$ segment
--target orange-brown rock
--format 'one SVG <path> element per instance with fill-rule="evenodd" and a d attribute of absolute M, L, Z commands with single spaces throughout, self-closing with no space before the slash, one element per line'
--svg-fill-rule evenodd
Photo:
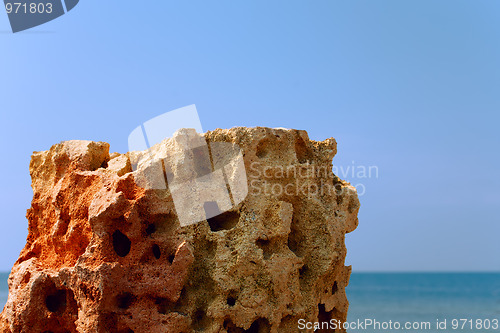
<path fill-rule="evenodd" d="M 311 322 L 346 319 L 348 305 L 345 290 L 349 280 L 350 268 L 345 266 L 345 234 L 356 228 L 359 204 L 355 189 L 332 173 L 332 159 L 336 152 L 336 140 L 310 141 L 305 131 L 262 128 L 235 128 L 204 133 L 206 142 L 224 142 L 238 145 L 241 149 L 247 176 L 248 194 L 244 200 L 228 211 L 204 221 L 185 226 L 180 225 L 169 189 L 150 189 L 139 187 L 129 154 L 109 154 L 109 145 L 101 142 L 69 141 L 55 145 L 48 151 L 34 153 L 30 165 L 34 197 L 28 213 L 29 233 L 26 244 L 12 270 L 9 280 L 9 298 L 0 318 L 1 332 L 49 333 L 78 332 L 149 332 L 300 332 L 297 324 L 300 319 Z M 161 142 L 154 149 L 166 148 L 175 138 Z"/>

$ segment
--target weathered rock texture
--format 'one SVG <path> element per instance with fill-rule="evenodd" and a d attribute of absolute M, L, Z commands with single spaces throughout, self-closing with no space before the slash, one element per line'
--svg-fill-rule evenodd
<path fill-rule="evenodd" d="M 345 291 L 351 270 L 345 266 L 345 234 L 356 228 L 359 204 L 355 189 L 332 174 L 332 159 L 336 152 L 336 140 L 310 141 L 305 131 L 262 128 L 235 128 L 228 130 L 217 130 L 203 134 L 208 142 L 226 142 L 240 145 L 248 176 L 249 192 L 245 200 L 231 210 L 209 220 L 184 227 L 180 227 L 169 190 L 144 190 L 137 185 L 127 154 L 109 154 L 109 144 L 100 142 L 70 141 L 55 145 L 48 151 L 34 153 L 30 165 L 34 197 L 27 215 L 30 227 L 27 242 L 12 270 L 9 280 L 9 298 L 0 318 L 0 332 L 58 333 L 72 332 L 298 332 L 298 319 L 314 322 L 334 319 L 345 320 L 348 307 Z M 170 144 L 168 139 L 157 146 Z"/>

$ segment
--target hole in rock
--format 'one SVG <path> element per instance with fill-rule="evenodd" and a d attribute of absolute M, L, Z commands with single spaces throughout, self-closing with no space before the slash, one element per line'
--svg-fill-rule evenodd
<path fill-rule="evenodd" d="M 154 244 L 152 248 L 153 255 L 154 255 L 156 259 L 160 259 L 161 255 L 161 251 L 159 246 L 156 244 Z"/>
<path fill-rule="evenodd" d="M 263 318 L 260 318 L 255 321 L 252 324 L 249 329 L 244 331 L 244 332 L 253 333 L 269 333 L 270 331 L 270 325 L 267 319 Z"/>
<path fill-rule="evenodd" d="M 125 257 L 130 252 L 131 246 L 131 242 L 128 237 L 118 230 L 117 230 L 113 233 L 112 238 L 114 250 L 118 256 L 123 257 Z"/>
<path fill-rule="evenodd" d="M 265 158 L 268 154 L 272 144 L 270 140 L 267 138 L 265 138 L 258 143 L 256 150 L 256 156 L 260 158 Z"/>
<path fill-rule="evenodd" d="M 59 290 L 54 293 L 47 296 L 45 300 L 45 302 L 47 309 L 51 312 L 53 312 L 64 311 L 64 310 L 66 306 L 66 291 L 64 290 Z"/>
<path fill-rule="evenodd" d="M 119 294 L 116 299 L 116 301 L 118 308 L 122 309 L 126 309 L 130 308 L 130 307 L 136 299 L 136 297 L 130 293 L 126 292 L 125 293 Z"/>
<path fill-rule="evenodd" d="M 30 280 L 31 276 L 31 273 L 30 272 L 26 272 L 26 273 L 23 277 L 22 282 L 23 284 L 27 284 Z"/>
<path fill-rule="evenodd" d="M 343 190 L 342 184 L 340 183 L 338 183 L 334 185 L 335 190 L 335 194 L 338 196 L 340 196 L 342 194 Z"/>
<path fill-rule="evenodd" d="M 175 254 L 172 254 L 168 256 L 168 260 L 170 264 L 172 264 L 175 258 Z"/>
<path fill-rule="evenodd" d="M 319 304 L 318 307 L 319 312 L 318 313 L 318 321 L 320 325 L 320 329 L 315 332 L 332 332 L 332 330 L 328 329 L 324 329 L 323 326 L 326 327 L 330 327 L 326 324 L 328 324 L 332 318 L 332 311 L 328 313 L 325 309 L 325 305 L 323 304 Z M 335 332 L 334 329 L 333 332 Z M 326 323 L 324 324 L 321 323 Z"/>
<path fill-rule="evenodd" d="M 306 163 L 311 160 L 313 156 L 311 151 L 307 146 L 307 145 L 303 139 L 299 135 L 295 143 L 295 150 L 298 161 L 302 164 Z"/>
<path fill-rule="evenodd" d="M 297 233 L 295 233 L 292 229 L 292 231 L 289 235 L 287 242 L 287 245 L 288 247 L 296 256 L 301 257 L 301 254 L 302 252 L 300 248 L 300 237 L 297 237 Z"/>
<path fill-rule="evenodd" d="M 228 211 L 218 215 L 219 210 L 216 202 L 206 202 L 204 205 L 206 216 L 214 216 L 207 219 L 210 227 L 211 231 L 215 232 L 219 231 L 232 229 L 238 223 L 240 215 L 238 212 L 232 211 Z"/>
<path fill-rule="evenodd" d="M 258 239 L 257 241 L 257 245 L 260 247 L 265 247 L 269 245 L 270 243 L 270 241 L 265 239 Z"/>
<path fill-rule="evenodd" d="M 230 306 L 234 306 L 236 302 L 236 298 L 235 298 L 231 296 L 227 298 L 227 304 Z"/>
<path fill-rule="evenodd" d="M 304 253 L 307 246 L 306 241 L 306 236 L 304 233 L 305 228 L 304 227 L 303 219 L 298 217 L 295 213 L 295 209 L 300 210 L 300 206 L 294 204 L 294 212 L 291 223 L 290 228 L 290 233 L 288 236 L 287 244 L 290 250 L 298 257 L 302 257 Z"/>
<path fill-rule="evenodd" d="M 299 274 L 301 279 L 302 278 L 306 275 L 308 274 L 308 269 L 309 269 L 307 265 L 305 264 L 299 269 Z"/>
<path fill-rule="evenodd" d="M 338 290 L 338 286 L 337 281 L 335 281 L 333 286 L 332 289 L 332 295 L 336 293 Z"/>
<path fill-rule="evenodd" d="M 155 231 L 156 233 L 156 226 L 153 222 L 152 224 L 149 224 L 146 229 L 146 233 L 148 236 L 154 233 Z"/>
<path fill-rule="evenodd" d="M 263 253 L 263 256 L 265 260 L 269 259 L 273 253 L 275 249 L 273 248 L 275 247 L 272 241 L 271 240 L 259 239 L 258 239 L 256 243 L 257 243 L 258 247 L 262 249 Z"/>

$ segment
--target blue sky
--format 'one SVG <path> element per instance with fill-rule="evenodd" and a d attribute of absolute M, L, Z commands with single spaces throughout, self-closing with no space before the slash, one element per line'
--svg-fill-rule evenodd
<path fill-rule="evenodd" d="M 339 152 L 333 163 L 337 166 L 377 166 L 379 176 L 366 179 L 347 177 L 354 184 L 364 184 L 366 192 L 361 198 L 360 227 L 348 236 L 348 261 L 355 271 L 471 271 L 500 270 L 499 176 L 500 66 L 499 1 L 420 1 L 246 0 L 129 2 L 84 0 L 69 13 L 49 23 L 23 33 L 12 35 L 5 12 L 0 13 L 0 86 L 3 153 L 0 158 L 0 168 L 3 179 L 0 194 L 0 270 L 9 270 L 26 241 L 27 222 L 24 216 L 32 197 L 28 167 L 31 153 L 68 139 L 86 139 L 110 142 L 112 151 L 127 152 L 127 134 L 147 119 L 185 105 L 196 104 L 205 130 L 238 126 L 262 126 L 306 129 L 312 139 L 337 138 Z"/>

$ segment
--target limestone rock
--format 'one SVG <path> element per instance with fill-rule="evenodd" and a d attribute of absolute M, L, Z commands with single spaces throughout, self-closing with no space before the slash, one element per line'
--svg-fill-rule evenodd
<path fill-rule="evenodd" d="M 348 304 L 345 293 L 351 267 L 345 267 L 345 234 L 356 229 L 359 203 L 355 189 L 332 173 L 332 159 L 337 152 L 334 138 L 319 142 L 309 140 L 306 131 L 262 128 L 234 128 L 209 132 L 201 136 L 187 129 L 151 148 L 148 154 L 159 156 L 192 139 L 209 143 L 225 143 L 240 148 L 246 174 L 248 194 L 225 212 L 197 223 L 181 227 L 169 187 L 157 188 L 139 183 L 140 174 L 148 170 L 164 170 L 159 163 L 135 163 L 143 153 L 109 154 L 109 145 L 101 142 L 69 141 L 55 145 L 48 151 L 34 153 L 30 165 L 34 195 L 31 207 L 28 211 L 29 233 L 26 244 L 12 270 L 9 280 L 9 299 L 0 317 L 0 331 L 45 333 L 82 332 L 152 333 L 159 332 L 299 332 L 298 319 L 311 322 L 346 319 Z M 190 172 L 182 168 L 183 158 L 180 154 L 174 162 L 178 172 Z M 237 175 L 225 172 L 228 189 Z M 213 165 L 218 164 L 212 150 Z"/>

